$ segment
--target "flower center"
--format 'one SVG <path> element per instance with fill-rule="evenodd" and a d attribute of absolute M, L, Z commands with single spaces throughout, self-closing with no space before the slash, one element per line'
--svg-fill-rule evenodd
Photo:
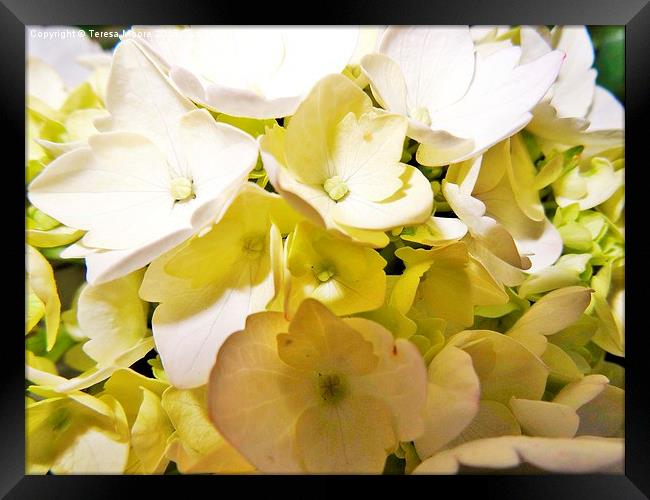
<path fill-rule="evenodd" d="M 418 121 L 428 126 L 432 125 L 431 124 L 431 120 L 430 115 L 427 109 L 423 107 L 418 107 L 413 113 L 413 118 Z"/>
<path fill-rule="evenodd" d="M 322 282 L 326 282 L 329 281 L 334 274 L 331 270 L 324 270 L 320 272 L 315 276 Z"/>
<path fill-rule="evenodd" d="M 329 281 L 336 273 L 335 269 L 332 265 L 326 264 L 316 266 L 312 268 L 314 275 L 320 282 L 325 283 Z"/>
<path fill-rule="evenodd" d="M 346 392 L 343 378 L 336 374 L 323 375 L 319 373 L 319 393 L 324 402 L 329 403 L 335 403 L 339 401 L 344 397 Z"/>
<path fill-rule="evenodd" d="M 348 187 L 341 177 L 337 176 L 333 176 L 325 181 L 323 187 L 331 199 L 335 201 L 338 201 L 345 197 L 349 191 Z"/>
<path fill-rule="evenodd" d="M 255 236 L 249 236 L 244 238 L 242 247 L 245 255 L 251 259 L 258 258 L 263 251 L 265 244 L 263 236 L 253 235 Z"/>
<path fill-rule="evenodd" d="M 171 193 L 175 200 L 180 201 L 186 200 L 193 195 L 193 185 L 192 180 L 185 177 L 178 177 L 171 180 Z"/>

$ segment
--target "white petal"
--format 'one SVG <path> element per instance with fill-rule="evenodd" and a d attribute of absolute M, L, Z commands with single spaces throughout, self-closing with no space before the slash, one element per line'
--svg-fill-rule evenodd
<path fill-rule="evenodd" d="M 182 92 L 192 100 L 215 111 L 224 113 L 233 116 L 240 116 L 259 119 L 288 116 L 293 115 L 300 102 L 300 97 L 284 97 L 273 99 L 267 99 L 250 90 L 228 87 L 213 83 L 205 84 L 200 81 L 195 74 L 184 68 L 174 66 L 170 71 L 170 77 Z"/>
<path fill-rule="evenodd" d="M 597 73 L 595 69 L 591 69 L 577 77 L 570 79 L 565 79 L 559 80 L 554 86 L 552 91 L 553 95 L 551 100 L 551 104 L 557 111 L 558 117 L 562 118 L 569 117 L 584 117 L 591 106 L 594 95 L 595 88 L 595 84 Z"/>
<path fill-rule="evenodd" d="M 235 116 L 245 116 L 255 118 L 273 118 L 293 115 L 301 99 L 320 78 L 330 73 L 340 73 L 348 64 L 357 44 L 358 28 L 231 28 L 193 27 L 179 30 L 154 28 L 136 28 L 136 32 L 153 34 L 152 39 L 138 41 L 147 51 L 157 57 L 163 70 L 170 70 L 170 77 L 187 96 L 209 108 Z"/>
<path fill-rule="evenodd" d="M 600 86 L 596 86 L 592 105 L 586 117 L 590 124 L 586 131 L 592 132 L 604 130 L 623 130 L 624 126 L 624 109 L 621 103 L 606 89 Z"/>
<path fill-rule="evenodd" d="M 570 80 L 577 77 L 582 77 L 592 66 L 594 62 L 594 51 L 589 33 L 586 26 L 564 26 L 556 28 L 552 33 L 555 48 L 566 53 L 566 60 L 561 69 L 559 76 L 562 79 Z"/>
<path fill-rule="evenodd" d="M 525 64 L 535 60 L 551 51 L 551 44 L 550 35 L 547 28 L 526 26 L 520 26 L 520 43 L 522 50 L 522 54 L 518 64 Z"/>
<path fill-rule="evenodd" d="M 380 52 L 397 62 L 403 72 L 408 91 L 409 110 L 412 112 L 419 108 L 426 108 L 430 114 L 439 109 L 452 104 L 460 99 L 467 90 L 474 74 L 474 46 L 467 26 L 459 27 L 390 27 L 384 32 L 380 44 Z"/>
<path fill-rule="evenodd" d="M 397 113 L 407 116 L 406 85 L 402 72 L 398 64 L 387 56 L 382 54 L 368 54 L 361 61 L 361 69 L 369 80 L 373 94 L 378 103 L 388 110 Z"/>
<path fill-rule="evenodd" d="M 258 144 L 251 136 L 232 126 L 222 123 L 217 123 L 206 110 L 196 110 L 190 112 L 181 119 L 179 133 L 184 155 L 187 163 L 188 175 L 193 181 L 197 198 L 208 199 L 217 197 L 237 184 L 242 184 L 246 181 L 248 174 L 254 167 L 258 157 Z"/>
<path fill-rule="evenodd" d="M 535 273 L 553 264 L 562 254 L 563 242 L 555 226 L 547 219 L 540 221 L 534 221 L 530 219 L 518 208 L 509 184 L 502 182 L 498 187 L 477 197 L 485 203 L 487 210 L 487 214 L 491 216 L 507 230 L 515 241 L 519 254 L 528 258 L 532 265 L 526 270 L 531 273 Z"/>
<path fill-rule="evenodd" d="M 403 183 L 400 177 L 404 172 L 404 164 L 399 163 L 408 121 L 400 115 L 386 114 L 370 120 L 362 119 L 358 121 L 351 112 L 336 127 L 335 143 L 336 147 L 331 156 L 336 173 L 345 182 L 351 193 L 373 201 L 382 201 L 388 198 L 401 188 Z"/>
<path fill-rule="evenodd" d="M 460 158 L 468 158 L 474 154 L 475 148 L 475 142 L 471 139 L 458 137 L 444 130 L 433 130 L 427 126 L 413 119 L 409 119 L 409 126 L 407 134 L 409 137 L 421 143 L 417 151 L 416 156 L 417 162 L 423 165 L 430 166 L 438 166 L 448 164 Z"/>
<path fill-rule="evenodd" d="M 527 257 L 530 261 L 531 265 L 526 271 L 530 273 L 535 273 L 546 268 L 556 262 L 561 254 L 563 246 L 562 239 L 559 233 L 553 224 L 547 218 L 542 222 L 529 223 L 526 227 L 513 227 L 507 226 L 514 239 L 520 254 Z"/>
<path fill-rule="evenodd" d="M 229 335 L 236 331 L 243 329 L 248 315 L 263 310 L 275 294 L 274 279 L 271 269 L 270 256 L 266 255 L 257 260 L 240 259 L 227 278 L 221 282 L 194 289 L 179 290 L 177 296 L 160 304 L 156 309 L 152 320 L 154 337 L 167 375 L 174 386 L 182 388 L 192 388 L 205 384 L 215 361 L 218 350 Z M 282 243 L 276 228 L 272 227 L 272 247 Z"/>
<path fill-rule="evenodd" d="M 479 42 L 490 39 L 494 38 L 496 36 L 498 28 L 495 26 L 474 25 L 470 27 L 470 34 L 474 42 Z"/>
<path fill-rule="evenodd" d="M 116 47 L 107 88 L 106 106 L 111 115 L 110 119 L 95 122 L 100 131 L 118 130 L 135 132 L 147 136 L 163 152 L 173 168 L 179 165 L 177 129 L 180 118 L 195 107 L 191 102 L 179 94 L 168 79 L 160 72 L 154 64 L 138 47 L 133 40 L 125 40 Z"/>
<path fill-rule="evenodd" d="M 80 248 L 80 244 L 75 248 L 76 252 L 68 254 L 64 258 L 85 257 L 87 270 L 86 280 L 91 284 L 99 284 L 119 278 L 145 266 L 158 256 L 180 244 L 192 235 L 193 231 L 190 227 L 174 231 L 140 246 L 124 250 L 97 251 L 89 252 L 87 248 Z"/>
<path fill-rule="evenodd" d="M 478 56 L 475 77 L 466 96 L 457 103 L 432 115 L 432 128 L 445 130 L 459 137 L 473 138 L 476 144 L 473 153 L 452 160 L 457 161 L 463 160 L 481 152 L 524 127 L 531 119 L 530 111 L 544 96 L 556 77 L 562 61 L 562 53 L 554 51 L 528 64 L 513 67 L 520 55 L 520 48 L 513 47 L 498 52 L 484 59 Z"/>
<path fill-rule="evenodd" d="M 289 95 L 304 96 L 320 78 L 331 73 L 340 73 L 349 62 L 354 52 L 359 36 L 359 29 L 355 26 L 342 27 L 292 28 L 281 30 L 281 36 L 284 48 L 284 55 L 281 65 L 268 82 L 264 82 L 262 87 L 265 96 L 269 98 L 277 98 Z"/>
<path fill-rule="evenodd" d="M 386 30 L 387 26 L 359 26 L 359 35 L 356 47 L 354 53 L 349 62 L 350 65 L 360 65 L 363 58 L 367 55 L 377 52 L 379 43 L 383 32 Z"/>
<path fill-rule="evenodd" d="M 244 266 L 238 274 L 236 281 L 230 284 L 229 290 L 222 289 L 214 301 L 200 297 L 193 297 L 193 304 L 176 301 L 162 304 L 156 309 L 153 320 L 156 345 L 171 383 L 176 387 L 185 388 L 197 387 L 206 383 L 211 369 L 215 361 L 217 352 L 224 340 L 232 333 L 243 328 L 247 315 L 259 311 L 254 302 L 265 302 L 256 297 L 248 275 L 252 271 Z M 200 300 L 203 307 L 197 311 L 195 306 Z M 272 297 L 272 293 L 265 296 L 268 302 Z"/>
<path fill-rule="evenodd" d="M 160 224 L 172 210 L 174 199 L 170 196 L 168 171 L 164 159 L 152 144 L 142 136 L 125 133 L 110 133 L 95 136 L 90 140 L 91 148 L 81 148 L 62 155 L 50 164 L 30 185 L 29 198 L 34 205 L 68 226 L 89 231 L 84 240 L 88 245 L 108 248 L 125 248 L 137 241 L 142 241 L 163 229 Z"/>

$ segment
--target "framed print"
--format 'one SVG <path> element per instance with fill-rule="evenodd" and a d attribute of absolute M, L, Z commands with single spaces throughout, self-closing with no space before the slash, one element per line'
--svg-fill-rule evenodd
<path fill-rule="evenodd" d="M 270 17 L 257 10 L 233 17 L 234 6 L 183 10 L 170 2 L 4 2 L 0 42 L 6 51 L 3 105 L 8 126 L 5 147 L 24 157 L 24 227 L 8 232 L 7 272 L 25 255 L 25 356 L 10 342 L 4 350 L 5 396 L 0 422 L 5 433 L 0 492 L 10 498 L 115 496 L 146 480 L 147 487 L 187 494 L 189 486 L 167 476 L 191 477 L 193 481 L 238 481 L 335 492 L 354 482 L 395 492 L 448 486 L 508 498 L 647 498 L 650 487 L 643 337 L 644 264 L 642 171 L 647 90 L 648 2 L 456 2 L 452 5 L 344 5 L 337 20 L 328 8 L 314 24 Z M 626 246 L 626 212 L 635 244 Z"/>

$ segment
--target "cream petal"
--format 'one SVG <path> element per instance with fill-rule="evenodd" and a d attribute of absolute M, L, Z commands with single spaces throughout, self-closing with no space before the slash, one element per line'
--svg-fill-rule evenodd
<path fill-rule="evenodd" d="M 524 345 L 510 337 L 496 332 L 485 330 L 468 330 L 457 334 L 450 338 L 448 342 L 468 353 L 472 358 L 474 369 L 479 378 L 482 398 L 508 404 L 512 397 L 536 400 L 541 398 L 544 392 L 549 371 L 543 362 Z"/>
<path fill-rule="evenodd" d="M 502 181 L 498 187 L 488 192 L 484 192 L 476 196 L 485 204 L 488 215 L 492 217 L 505 228 L 515 241 L 519 254 L 529 259 L 531 264 L 526 271 L 536 273 L 552 264 L 560 257 L 563 247 L 563 243 L 559 233 L 553 224 L 546 217 L 541 221 L 533 221 L 521 211 L 516 203 L 515 197 L 511 187 L 508 182 Z"/>
<path fill-rule="evenodd" d="M 27 58 L 26 65 L 27 72 L 26 77 L 27 82 L 26 94 L 28 97 L 35 97 L 42 101 L 50 107 L 55 110 L 59 109 L 66 97 L 66 93 L 63 81 L 55 69 L 38 57 L 31 56 Z M 55 46 L 58 44 L 51 44 Z"/>
<path fill-rule="evenodd" d="M 428 392 L 424 432 L 421 436 L 415 439 L 414 443 L 419 456 L 425 458 L 429 457 L 459 435 L 463 430 L 474 418 L 479 408 L 480 389 L 479 381 L 472 364 L 472 359 L 468 354 L 454 346 L 447 346 L 432 361 L 428 369 Z"/>
<path fill-rule="evenodd" d="M 592 289 L 580 286 L 573 286 L 551 291 L 534 304 L 515 324 L 508 333 L 525 331 L 543 335 L 551 335 L 569 326 L 578 320 L 590 303 Z"/>
<path fill-rule="evenodd" d="M 446 449 L 454 448 L 463 443 L 483 439 L 504 436 L 514 436 L 521 435 L 521 428 L 519 424 L 509 408 L 505 405 L 496 401 L 486 400 L 481 400 L 475 417 L 456 438 L 446 445 Z"/>
<path fill-rule="evenodd" d="M 558 473 L 623 473 L 624 445 L 623 439 L 605 438 L 551 438 L 520 436 L 505 436 L 472 441 L 461 445 L 451 450 L 444 451 L 425 461 L 416 468 L 415 474 L 452 474 L 457 473 L 461 465 L 478 468 L 499 469 L 512 468 L 524 463 L 528 463 L 540 469 Z"/>
<path fill-rule="evenodd" d="M 594 374 L 588 375 L 578 381 L 567 384 L 553 399 L 554 403 L 563 404 L 576 410 L 588 403 L 600 394 L 610 381 L 604 375 Z"/>
<path fill-rule="evenodd" d="M 363 118 L 358 121 L 351 112 L 336 126 L 335 139 L 336 148 L 331 157 L 335 167 L 335 172 L 345 183 L 351 193 L 371 201 L 381 201 L 387 199 L 402 187 L 403 182 L 399 177 L 404 173 L 405 165 L 399 163 L 407 127 L 407 119 L 398 115 L 384 115 L 369 119 Z"/>
<path fill-rule="evenodd" d="M 304 411 L 296 423 L 296 450 L 298 457 L 306 471 L 313 473 L 380 473 L 383 469 L 386 458 L 386 450 L 390 450 L 396 441 L 390 412 L 384 402 L 371 396 L 349 396 L 336 406 L 325 405 L 315 406 Z"/>
<path fill-rule="evenodd" d="M 477 242 L 492 253 L 498 258 L 511 265 L 520 268 L 524 267 L 517 247 L 513 238 L 507 230 L 493 218 L 485 215 L 486 207 L 482 201 L 470 195 L 463 194 L 458 186 L 445 180 L 443 184 L 443 192 L 448 202 L 458 216 L 467 226 L 469 232 Z"/>
<path fill-rule="evenodd" d="M 401 441 L 411 441 L 423 432 L 423 417 L 426 398 L 426 366 L 417 348 L 404 338 L 395 340 L 390 332 L 377 323 L 361 318 L 346 318 L 345 322 L 373 344 L 375 354 L 379 356 L 379 363 L 371 373 L 350 381 L 353 390 L 384 401 L 391 410 L 395 423 L 396 437 Z"/>
<path fill-rule="evenodd" d="M 372 109 L 371 99 L 347 78 L 341 75 L 333 74 L 325 77 L 313 88 L 302 104 L 298 112 L 293 116 L 285 134 L 285 166 L 301 183 L 321 185 L 328 179 L 337 174 L 336 167 L 333 161 L 331 150 L 336 148 L 334 141 L 334 131 L 339 123 L 350 113 L 358 117 Z"/>
<path fill-rule="evenodd" d="M 97 362 L 109 362 L 133 346 L 147 334 L 147 321 L 148 305 L 138 297 L 138 293 L 143 273 L 137 272 L 119 279 L 97 286 L 89 285 L 84 287 L 78 298 L 77 315 L 80 328 L 89 339 L 83 346 L 84 352 Z"/>
<path fill-rule="evenodd" d="M 363 229 L 386 230 L 394 227 L 422 223 L 432 214 L 433 196 L 429 182 L 419 170 L 414 167 L 407 165 L 401 177 L 405 186 L 395 194 L 382 202 L 373 202 L 351 193 L 332 208 L 332 216 L 337 223 Z"/>
<path fill-rule="evenodd" d="M 301 471 L 301 466 L 296 457 L 293 445 L 294 441 L 295 423 L 302 412 L 317 402 L 318 392 L 313 390 L 311 380 L 305 379 L 303 373 L 289 366 L 278 357 L 276 335 L 287 331 L 288 325 L 282 313 L 265 312 L 249 316 L 246 321 L 246 330 L 230 335 L 220 350 L 208 384 L 208 410 L 210 418 L 220 432 L 252 464 L 262 471 L 288 473 Z"/>
<path fill-rule="evenodd" d="M 513 398 L 510 402 L 510 407 L 522 428 L 527 435 L 556 438 L 570 438 L 574 437 L 579 425 L 580 419 L 573 409 L 565 405 L 554 402 L 529 400 Z"/>

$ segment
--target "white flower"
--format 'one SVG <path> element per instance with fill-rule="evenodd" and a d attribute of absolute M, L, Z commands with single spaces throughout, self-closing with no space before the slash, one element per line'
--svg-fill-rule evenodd
<path fill-rule="evenodd" d="M 197 27 L 188 28 L 136 27 L 126 36 L 134 38 L 155 58 L 161 68 L 187 97 L 209 108 L 229 115 L 256 118 L 274 118 L 292 115 L 302 99 L 319 79 L 330 73 L 340 73 L 350 61 L 357 46 L 358 28 L 219 28 Z"/>
<path fill-rule="evenodd" d="M 550 53 L 553 48 L 566 52 L 566 59 L 562 66 L 557 80 L 541 103 L 536 106 L 533 111 L 534 118 L 528 126 L 529 130 L 539 136 L 563 144 L 586 144 L 603 150 L 609 147 L 622 145 L 623 135 L 624 108 L 609 91 L 595 83 L 597 73 L 593 67 L 594 59 L 594 50 L 586 26 L 563 26 L 549 31 L 545 28 L 521 27 L 521 36 L 522 60 L 528 60 Z"/>
<path fill-rule="evenodd" d="M 168 81 L 133 42 L 125 41 L 116 50 L 108 87 L 107 108 L 111 115 L 107 120 L 96 122 L 97 127 L 104 132 L 90 137 L 87 145 L 64 154 L 50 164 L 30 185 L 29 198 L 33 205 L 70 227 L 87 231 L 80 244 L 75 245 L 66 256 L 87 254 L 88 281 L 97 283 L 118 278 L 147 264 L 154 258 L 185 240 L 217 217 L 237 192 L 256 162 L 258 151 L 253 138 L 229 125 L 217 123 L 206 110 L 200 110 L 174 90 Z"/>
<path fill-rule="evenodd" d="M 360 64 L 369 81 L 376 100 L 389 111 L 407 116 L 409 120 L 409 136 L 422 144 L 417 153 L 418 163 L 431 166 L 444 165 L 472 157 L 523 128 L 531 120 L 530 110 L 540 101 L 557 77 L 563 57 L 562 51 L 553 51 L 527 64 L 519 64 L 521 49 L 517 47 L 507 47 L 487 55 L 476 50 L 468 27 L 391 27 L 384 32 L 379 47 L 379 54 L 366 55 Z"/>

